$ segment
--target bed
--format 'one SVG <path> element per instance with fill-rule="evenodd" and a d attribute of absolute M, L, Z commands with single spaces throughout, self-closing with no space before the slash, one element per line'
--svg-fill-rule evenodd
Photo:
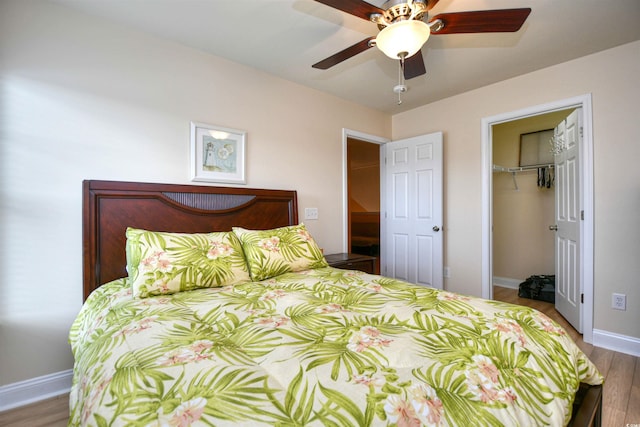
<path fill-rule="evenodd" d="M 263 425 L 396 426 L 599 425 L 602 375 L 557 324 L 533 309 L 440 291 L 358 271 L 336 269 L 328 266 L 317 243 L 298 219 L 296 191 L 102 181 L 83 182 L 83 245 L 84 303 L 68 335 L 75 360 L 69 425 L 96 426 L 254 426 Z"/>

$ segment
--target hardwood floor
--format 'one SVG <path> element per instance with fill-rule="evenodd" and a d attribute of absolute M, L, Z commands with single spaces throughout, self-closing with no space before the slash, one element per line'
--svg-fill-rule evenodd
<path fill-rule="evenodd" d="M 0 426 L 5 427 L 60 427 L 67 426 L 69 416 L 68 393 L 62 395 L 29 405 L 3 412 L 0 412 Z"/>
<path fill-rule="evenodd" d="M 517 297 L 517 290 L 498 287 L 494 287 L 494 298 L 501 301 L 534 307 L 562 325 L 572 337 L 577 344 L 596 365 L 605 378 L 605 383 L 603 391 L 603 404 L 602 427 L 612 427 L 640 426 L 640 358 L 592 346 L 584 342 L 581 335 L 576 332 L 555 310 L 553 304 Z M 0 426 L 7 427 L 59 427 L 67 425 L 68 417 L 68 393 L 54 398 L 23 407 L 0 413 Z"/>

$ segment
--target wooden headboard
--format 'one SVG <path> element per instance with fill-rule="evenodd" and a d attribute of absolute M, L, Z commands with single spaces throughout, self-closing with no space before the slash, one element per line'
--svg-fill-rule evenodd
<path fill-rule="evenodd" d="M 85 180 L 83 184 L 83 296 L 85 300 L 94 289 L 107 282 L 126 276 L 125 230 L 130 227 L 159 231 L 191 233 L 219 231 L 230 231 L 233 226 L 255 229 L 267 229 L 298 224 L 296 191 L 167 184 Z"/>

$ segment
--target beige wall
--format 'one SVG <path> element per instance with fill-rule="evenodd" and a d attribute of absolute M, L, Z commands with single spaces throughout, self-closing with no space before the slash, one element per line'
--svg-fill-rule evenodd
<path fill-rule="evenodd" d="M 637 221 L 640 208 L 640 169 L 637 165 L 640 156 L 638 108 L 637 103 L 640 98 L 640 87 L 637 83 L 640 72 L 640 42 L 635 42 L 439 101 L 393 117 L 393 139 L 438 131 L 444 131 L 445 183 L 445 264 L 450 267 L 451 277 L 444 282 L 448 290 L 480 295 L 481 285 L 481 119 L 530 107 L 591 93 L 593 106 L 595 236 L 594 247 L 594 328 L 640 339 L 640 310 L 634 309 L 640 299 L 640 228 Z M 612 291 L 627 294 L 627 311 L 617 311 L 610 308 Z"/>
<path fill-rule="evenodd" d="M 81 180 L 96 179 L 189 183 L 189 124 L 191 120 L 247 131 L 247 187 L 293 189 L 298 191 L 300 213 L 307 207 L 319 207 L 319 220 L 305 222 L 327 253 L 339 251 L 342 245 L 342 188 L 342 131 L 343 127 L 389 138 L 391 130 L 390 116 L 203 53 L 136 33 L 55 5 L 31 1 L 4 1 L 0 2 L 0 138 L 0 386 L 72 368 L 72 359 L 67 340 L 68 330 L 82 303 L 81 264 Z"/>
<path fill-rule="evenodd" d="M 555 234 L 547 229 L 554 221 L 555 196 L 554 188 L 541 188 L 537 186 L 538 177 L 536 169 L 516 173 L 515 180 L 511 173 L 493 172 L 493 277 L 521 281 L 534 274 L 553 274 L 555 269 Z M 555 128 L 572 110 L 565 110 L 494 125 L 492 130 L 493 142 L 493 164 L 508 168 L 518 167 L 520 152 L 520 134 Z"/>

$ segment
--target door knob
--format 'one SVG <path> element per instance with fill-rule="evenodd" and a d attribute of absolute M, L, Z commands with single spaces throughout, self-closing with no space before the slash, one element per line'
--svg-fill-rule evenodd
<path fill-rule="evenodd" d="M 437 225 L 435 227 L 434 225 L 432 229 L 434 232 L 438 232 L 440 229 Z"/>
<path fill-rule="evenodd" d="M 553 231 L 557 231 L 558 227 L 557 225 L 550 225 L 549 228 L 549 230 Z"/>

